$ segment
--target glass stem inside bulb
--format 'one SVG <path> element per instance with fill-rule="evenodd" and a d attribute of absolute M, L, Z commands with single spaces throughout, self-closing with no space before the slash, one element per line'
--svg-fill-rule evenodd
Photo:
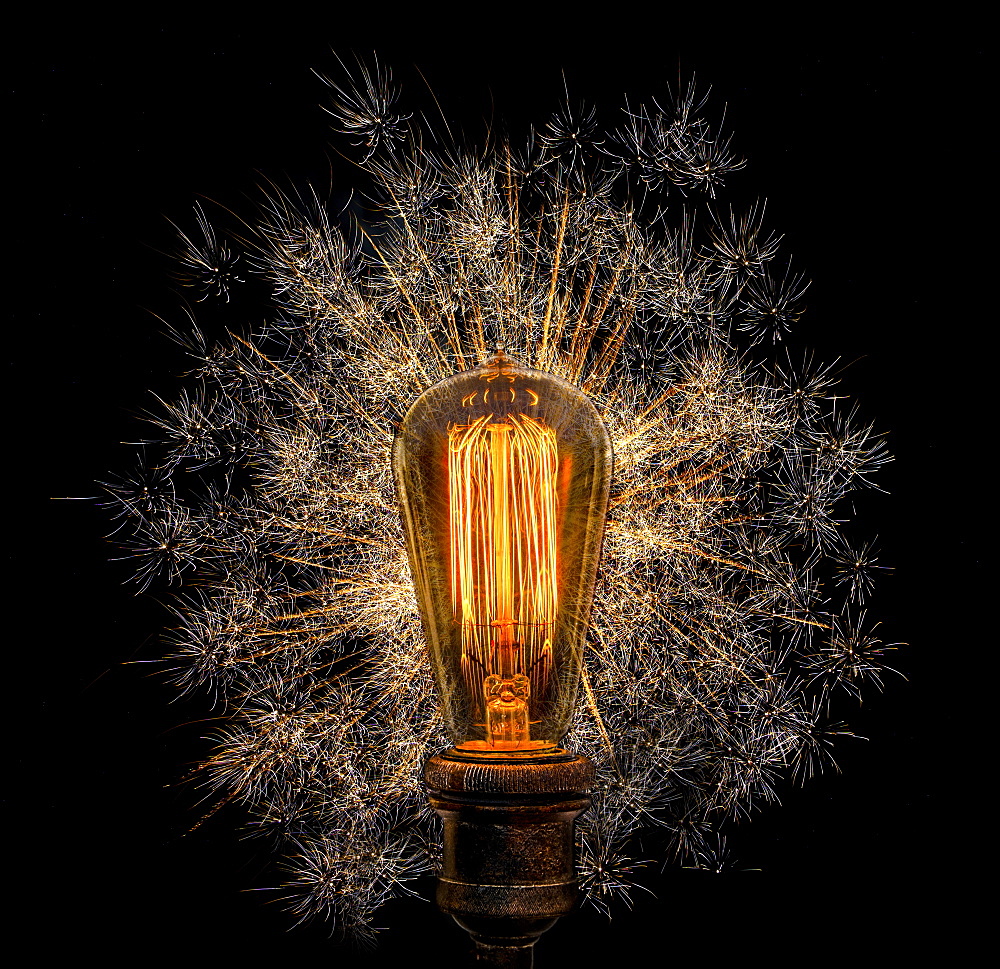
<path fill-rule="evenodd" d="M 488 414 L 466 425 L 452 425 L 449 430 L 449 488 L 452 606 L 455 621 L 462 627 L 462 672 L 470 695 L 481 698 L 480 722 L 489 747 L 514 750 L 531 742 L 532 707 L 544 701 L 552 664 L 551 636 L 558 603 L 556 544 L 558 451 L 555 431 L 524 413 L 508 415 L 501 423 Z"/>

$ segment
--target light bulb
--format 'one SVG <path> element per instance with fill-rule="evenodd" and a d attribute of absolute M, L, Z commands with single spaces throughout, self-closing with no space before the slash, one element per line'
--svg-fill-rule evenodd
<path fill-rule="evenodd" d="M 553 751 L 571 726 L 607 509 L 612 455 L 609 435 L 592 402 L 575 385 L 500 354 L 475 368 L 457 373 L 426 390 L 411 407 L 395 437 L 393 466 L 407 537 L 410 565 L 449 735 L 457 751 L 472 755 L 542 755 Z"/>
<path fill-rule="evenodd" d="M 611 441 L 594 405 L 580 389 L 559 377 L 529 368 L 501 353 L 475 368 L 454 375 L 430 387 L 412 405 L 396 434 L 392 464 L 408 543 L 409 561 L 452 749 L 430 758 L 423 771 L 431 806 L 443 820 L 444 847 L 436 901 L 474 937 L 479 959 L 496 966 L 530 966 L 534 940 L 576 904 L 573 821 L 587 806 L 595 768 L 589 760 L 558 748 L 572 721 L 607 510 L 612 460 Z"/>

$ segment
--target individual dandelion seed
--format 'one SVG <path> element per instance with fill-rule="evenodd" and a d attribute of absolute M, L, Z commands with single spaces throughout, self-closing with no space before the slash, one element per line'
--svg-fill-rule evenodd
<path fill-rule="evenodd" d="M 640 860 L 632 858 L 622 850 L 622 845 L 609 845 L 606 841 L 606 834 L 598 826 L 591 824 L 580 835 L 577 856 L 577 869 L 580 880 L 580 888 L 585 904 L 610 917 L 617 903 L 632 908 L 632 895 L 637 890 L 650 891 L 637 880 L 639 871 L 650 863 L 649 859 Z"/>
<path fill-rule="evenodd" d="M 193 462 L 195 467 L 202 467 L 214 462 L 220 457 L 220 450 L 215 439 L 216 431 L 228 421 L 215 410 L 223 405 L 202 386 L 198 386 L 192 393 L 183 387 L 179 399 L 174 403 L 160 402 L 163 408 L 163 414 L 149 413 L 149 421 L 164 432 L 173 445 L 169 459 L 176 462 Z"/>
<path fill-rule="evenodd" d="M 801 449 L 808 453 L 818 472 L 826 477 L 842 481 L 846 488 L 877 487 L 869 477 L 891 460 L 884 440 L 875 433 L 873 426 L 860 423 L 855 407 L 847 413 L 834 402 L 832 408 L 803 432 Z"/>
<path fill-rule="evenodd" d="M 713 834 L 705 839 L 702 845 L 696 853 L 693 864 L 689 867 L 718 874 L 735 868 L 736 864 L 733 854 L 728 846 L 725 835 Z"/>
<path fill-rule="evenodd" d="M 856 549 L 845 544 L 844 549 L 831 557 L 836 564 L 835 579 L 838 585 L 847 586 L 849 601 L 862 605 L 874 588 L 876 572 L 888 568 L 877 564 L 879 559 L 874 542 L 866 542 Z"/>
<path fill-rule="evenodd" d="M 179 502 L 171 501 L 148 516 L 136 517 L 133 522 L 134 531 L 125 544 L 127 556 L 136 563 L 133 580 L 142 592 L 158 581 L 164 581 L 169 584 L 177 583 L 185 573 L 197 569 L 204 560 L 204 550 L 192 525 L 190 511 Z"/>
<path fill-rule="evenodd" d="M 412 115 L 399 113 L 395 108 L 400 92 L 399 86 L 393 82 L 391 70 L 382 67 L 374 59 L 371 70 L 360 63 L 358 74 L 362 83 L 345 89 L 317 72 L 318 77 L 333 92 L 330 108 L 324 108 L 336 121 L 336 130 L 348 136 L 356 147 L 365 147 L 366 153 L 363 160 L 367 161 L 379 150 L 390 146 L 404 135 L 406 123 Z"/>
<path fill-rule="evenodd" d="M 813 353 L 806 353 L 801 363 L 792 361 L 790 352 L 786 351 L 786 363 L 775 365 L 775 373 L 779 386 L 783 386 L 785 395 L 781 405 L 793 420 L 809 420 L 826 409 L 825 402 L 836 400 L 836 376 L 834 368 L 839 363 L 839 359 L 825 365 L 817 362 Z"/>
<path fill-rule="evenodd" d="M 847 729 L 846 724 L 840 721 L 826 722 L 822 719 L 822 701 L 817 698 L 811 701 L 811 705 L 800 714 L 800 723 L 794 728 L 798 743 L 792 748 L 792 776 L 798 783 L 803 783 L 828 768 L 838 769 L 832 753 L 837 737 L 857 737 L 858 735 Z"/>
<path fill-rule="evenodd" d="M 741 309 L 742 319 L 738 327 L 753 337 L 755 343 L 770 336 L 773 342 L 778 342 L 788 333 L 805 311 L 802 298 L 812 283 L 801 273 L 793 274 L 787 265 L 781 277 L 765 272 L 748 280 L 745 289 L 745 303 Z"/>
<path fill-rule="evenodd" d="M 664 821 L 664 825 L 670 836 L 668 849 L 676 860 L 698 857 L 699 852 L 704 850 L 712 829 L 710 820 L 705 818 L 699 804 L 694 810 L 675 814 Z M 687 798 L 689 805 L 692 798 Z"/>
<path fill-rule="evenodd" d="M 180 245 L 177 260 L 179 267 L 176 277 L 182 286 L 195 289 L 201 294 L 196 301 L 201 302 L 212 296 L 228 303 L 232 288 L 243 281 L 236 273 L 240 257 L 229 245 L 218 239 L 215 230 L 200 203 L 196 203 L 194 209 L 198 232 L 194 239 L 173 223 Z"/>
<path fill-rule="evenodd" d="M 781 775 L 804 779 L 821 769 L 844 726 L 823 723 L 838 691 L 857 696 L 882 682 L 885 646 L 856 629 L 847 609 L 868 583 L 847 577 L 849 494 L 870 484 L 886 458 L 884 443 L 855 409 L 838 407 L 835 368 L 806 357 L 768 362 L 766 338 L 796 324 L 803 280 L 774 272 L 781 236 L 764 230 L 762 205 L 744 213 L 707 206 L 744 163 L 705 117 L 706 100 L 690 84 L 677 96 L 632 107 L 610 132 L 591 109 L 564 108 L 526 143 L 468 149 L 399 106 L 400 89 L 378 64 L 335 86 L 337 127 L 359 151 L 372 210 L 365 225 L 351 226 L 310 188 L 269 192 L 245 235 L 245 266 L 273 286 L 271 321 L 250 333 L 239 319 L 228 337 L 213 342 L 188 317 L 174 331 L 192 361 L 188 383 L 176 399 L 158 404 L 143 471 L 111 486 L 141 586 L 197 581 L 179 600 L 166 663 L 179 690 L 207 693 L 225 718 L 199 776 L 218 799 L 237 801 L 290 852 L 287 900 L 296 917 L 327 917 L 346 932 L 370 939 L 377 907 L 434 865 L 441 830 L 421 799 L 420 764 L 447 743 L 429 670 L 389 466 L 393 429 L 423 390 L 501 350 L 581 387 L 601 414 L 613 442 L 615 474 L 577 717 L 567 742 L 598 765 L 592 807 L 579 826 L 584 899 L 603 910 L 624 903 L 643 877 L 639 840 L 650 827 L 666 834 L 671 863 L 719 867 L 720 826 L 772 800 Z M 663 201 L 675 189 L 688 193 L 684 212 Z"/>
<path fill-rule="evenodd" d="M 740 215 L 730 208 L 727 223 L 713 210 L 712 217 L 714 225 L 709 231 L 712 248 L 719 258 L 721 271 L 728 277 L 743 283 L 750 278 L 761 275 L 767 263 L 771 261 L 778 252 L 783 237 L 773 233 L 763 234 L 763 223 L 765 205 L 757 203 L 747 213 Z"/>
<path fill-rule="evenodd" d="M 152 465 L 141 460 L 133 473 L 113 476 L 107 481 L 99 483 L 111 498 L 103 504 L 114 518 L 128 519 L 151 519 L 163 515 L 176 498 L 176 490 L 169 465 Z"/>
<path fill-rule="evenodd" d="M 546 151 L 547 155 L 556 160 L 566 153 L 574 154 L 597 148 L 602 142 L 601 129 L 597 119 L 596 109 L 581 103 L 575 106 L 570 103 L 567 91 L 566 100 L 546 123 L 544 131 L 538 136 L 539 143 Z"/>
<path fill-rule="evenodd" d="M 873 633 L 878 623 L 869 632 L 864 629 L 866 614 L 863 610 L 856 619 L 848 612 L 832 619 L 829 634 L 818 650 L 804 657 L 803 665 L 812 682 L 821 686 L 823 699 L 828 701 L 834 691 L 843 691 L 861 701 L 864 688 L 869 685 L 879 690 L 883 688 L 883 676 L 885 672 L 899 673 L 885 663 L 885 654 L 897 648 L 898 644 L 886 644 Z"/>

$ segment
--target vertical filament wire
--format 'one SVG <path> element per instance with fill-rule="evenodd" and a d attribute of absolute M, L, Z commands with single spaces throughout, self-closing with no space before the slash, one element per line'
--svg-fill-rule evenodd
<path fill-rule="evenodd" d="M 499 675 L 504 681 L 520 675 L 529 677 L 532 702 L 543 698 L 551 664 L 551 633 L 558 605 L 557 570 L 556 486 L 558 463 L 555 430 L 526 415 L 517 413 L 496 424 L 491 414 L 482 416 L 469 425 L 453 425 L 449 430 L 449 490 L 452 606 L 454 618 L 461 626 L 463 671 L 470 694 L 479 698 L 486 678 Z"/>

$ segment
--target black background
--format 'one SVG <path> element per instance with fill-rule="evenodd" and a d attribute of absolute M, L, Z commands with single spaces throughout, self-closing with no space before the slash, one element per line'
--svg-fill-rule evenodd
<path fill-rule="evenodd" d="M 562 95 L 563 69 L 572 96 L 594 101 L 609 124 L 625 101 L 652 97 L 693 72 L 712 92 L 750 165 L 730 181 L 734 201 L 768 200 L 767 219 L 814 282 L 795 344 L 848 364 L 843 388 L 884 431 L 896 459 L 881 477 L 890 494 L 866 500 L 862 512 L 889 566 L 873 606 L 886 640 L 906 642 L 890 663 L 904 673 L 847 715 L 864 740 L 842 742 L 840 767 L 730 832 L 738 870 L 719 877 L 650 864 L 647 881 L 656 892 L 608 922 L 586 911 L 566 919 L 539 943 L 539 967 L 657 949 L 648 962 L 766 956 L 783 962 L 897 955 L 915 945 L 961 946 L 969 917 L 959 900 L 988 840 L 989 824 L 975 750 L 989 642 L 978 633 L 989 504 L 979 398 L 991 256 L 984 246 L 989 170 L 983 139 L 983 43 L 973 30 L 944 33 L 940 24 L 755 20 L 740 25 L 713 15 L 683 25 L 667 11 L 597 19 L 496 15 L 481 26 L 444 13 L 397 24 L 387 9 L 367 15 L 274 10 L 259 24 L 147 15 L 138 21 L 38 21 L 16 35 L 14 177 L 7 182 L 7 238 L 13 249 L 9 438 L 10 678 L 8 833 L 19 862 L 13 881 L 26 912 L 49 926 L 32 937 L 38 951 L 100 955 L 112 965 L 141 958 L 250 964 L 396 965 L 433 949 L 457 966 L 465 936 L 422 900 L 393 903 L 379 922 L 389 928 L 374 956 L 336 947 L 321 925 L 297 929 L 265 888 L 282 882 L 265 845 L 239 839 L 243 815 L 228 807 L 189 832 L 209 808 L 198 789 L 175 783 L 210 747 L 211 711 L 204 703 L 180 701 L 159 675 L 157 635 L 168 618 L 156 595 L 135 596 L 108 541 L 109 520 L 92 499 L 96 481 L 132 466 L 142 409 L 176 392 L 185 365 L 156 316 L 178 320 L 167 218 L 192 226 L 192 202 L 205 197 L 251 217 L 261 178 L 298 185 L 310 179 L 337 198 L 358 179 L 331 149 L 322 85 L 309 70 L 337 73 L 335 57 L 376 50 L 409 87 L 422 87 L 417 64 L 452 122 L 474 138 L 491 119 L 503 118 L 512 137 L 543 123 Z M 247 324 L 265 316 L 257 303 Z"/>

